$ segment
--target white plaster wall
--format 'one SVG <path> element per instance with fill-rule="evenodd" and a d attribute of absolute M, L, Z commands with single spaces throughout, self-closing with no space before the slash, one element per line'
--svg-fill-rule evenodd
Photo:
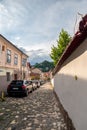
<path fill-rule="evenodd" d="M 0 68 L 1 71 L 2 69 L 2 72 L 0 72 L 0 92 L 3 91 L 6 93 L 7 91 L 7 87 L 8 85 L 11 81 L 13 79 L 12 74 L 13 76 L 13 70 L 12 69 L 8 69 Z M 7 81 L 7 79 L 6 72 L 10 72 L 10 81 Z"/>
<path fill-rule="evenodd" d="M 54 86 L 54 78 L 52 78 L 51 81 L 52 86 Z"/>
<path fill-rule="evenodd" d="M 74 126 L 75 126 L 76 130 L 87 130 L 87 38 L 72 54 L 64 63 L 62 67 L 58 73 L 54 76 L 54 89 L 55 91 L 58 95 L 62 104 L 68 113 L 73 122 Z M 75 76 L 76 77 L 77 75 L 77 80 L 76 80 Z"/>

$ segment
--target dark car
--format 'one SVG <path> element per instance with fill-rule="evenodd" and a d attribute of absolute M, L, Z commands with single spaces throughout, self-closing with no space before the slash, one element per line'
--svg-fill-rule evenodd
<path fill-rule="evenodd" d="M 21 95 L 19 94 L 27 96 L 30 91 L 31 93 L 32 89 L 32 84 L 29 83 L 31 82 L 24 80 L 14 80 L 8 85 L 7 90 L 7 92 L 9 96 L 14 95 Z"/>

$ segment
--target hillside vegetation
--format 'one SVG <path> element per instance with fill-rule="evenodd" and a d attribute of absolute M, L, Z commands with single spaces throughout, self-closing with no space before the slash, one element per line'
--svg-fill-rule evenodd
<path fill-rule="evenodd" d="M 42 72 L 47 72 L 53 69 L 54 67 L 54 66 L 53 62 L 51 62 L 44 60 L 46 61 L 44 61 L 40 63 L 36 63 L 34 66 L 35 68 L 39 68 Z"/>

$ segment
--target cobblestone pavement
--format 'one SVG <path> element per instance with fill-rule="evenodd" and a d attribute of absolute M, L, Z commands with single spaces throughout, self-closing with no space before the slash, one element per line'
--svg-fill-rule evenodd
<path fill-rule="evenodd" d="M 55 97 L 53 92 L 53 88 L 51 87 L 50 83 L 47 83 L 43 85 L 38 89 L 29 94 L 28 97 L 6 97 L 6 101 L 2 102 L 0 102 L 0 130 L 67 130 L 66 123 L 65 125 L 63 117 L 58 106 L 58 103 Z"/>

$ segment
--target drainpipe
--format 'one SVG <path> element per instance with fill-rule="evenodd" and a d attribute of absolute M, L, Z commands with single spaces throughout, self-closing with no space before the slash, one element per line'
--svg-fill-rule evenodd
<path fill-rule="evenodd" d="M 21 79 L 23 79 L 22 67 L 22 52 L 21 54 L 21 60 L 20 64 L 21 72 Z"/>

